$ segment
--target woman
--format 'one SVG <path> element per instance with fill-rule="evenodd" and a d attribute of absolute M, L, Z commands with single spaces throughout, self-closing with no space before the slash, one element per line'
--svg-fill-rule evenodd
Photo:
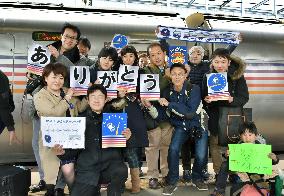
<path fill-rule="evenodd" d="M 219 111 L 219 107 L 223 106 L 232 107 L 242 107 L 248 102 L 249 98 L 248 88 L 243 74 L 245 70 L 246 65 L 240 58 L 236 57 L 231 57 L 229 51 L 223 48 L 218 48 L 213 52 L 212 56 L 211 69 L 210 73 L 218 73 L 227 72 L 228 90 L 230 94 L 228 100 L 224 101 L 212 101 L 212 98 L 208 94 L 207 80 L 206 75 L 203 79 L 202 88 L 202 96 L 205 102 L 206 110 L 209 117 L 208 128 L 211 134 L 209 139 L 210 151 L 211 157 L 212 155 L 213 166 L 215 173 L 218 174 L 220 168 L 222 163 L 221 148 L 218 144 L 218 131 Z"/>
<path fill-rule="evenodd" d="M 86 98 L 81 101 L 75 98 L 72 98 L 73 93 L 73 89 L 68 89 L 62 88 L 65 80 L 67 76 L 67 68 L 63 64 L 59 63 L 52 63 L 45 66 L 42 75 L 44 86 L 39 92 L 35 94 L 34 98 L 34 102 L 37 113 L 39 117 L 43 116 L 48 117 L 60 117 L 77 116 L 79 112 L 81 112 L 85 110 L 87 106 Z M 44 174 L 45 181 L 47 185 L 47 190 L 46 195 L 50 196 L 54 195 L 54 185 L 56 182 L 58 172 L 60 164 L 60 162 L 56 155 L 52 151 L 52 149 L 47 147 L 43 146 L 42 140 L 39 140 L 39 149 L 40 157 Z M 71 186 L 74 180 L 74 159 L 68 163 L 64 163 L 64 166 L 62 166 L 62 170 L 67 183 Z M 41 138 L 41 130 L 39 134 L 40 134 L 39 138 Z"/>
<path fill-rule="evenodd" d="M 127 143 L 127 147 L 125 150 L 125 152 L 130 170 L 132 186 L 132 193 L 136 193 L 140 192 L 140 176 L 139 178 L 140 170 L 139 172 L 140 164 L 140 158 L 138 155 L 139 150 L 144 147 L 147 147 L 149 144 L 148 140 L 146 123 L 143 114 L 141 107 L 139 93 L 139 85 L 138 85 L 135 93 L 128 93 L 126 89 L 119 89 L 119 97 L 122 99 L 115 100 L 112 105 L 117 108 L 121 109 L 127 113 L 128 119 L 128 123 L 127 121 L 128 126 L 131 130 L 132 136 Z M 121 60 L 124 65 L 138 66 L 138 55 L 136 49 L 132 46 L 125 46 L 121 51 Z M 139 82 L 139 77 L 137 81 Z"/>

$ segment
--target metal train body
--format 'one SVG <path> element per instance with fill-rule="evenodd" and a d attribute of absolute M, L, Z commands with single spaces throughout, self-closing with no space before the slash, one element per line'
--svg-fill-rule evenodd
<path fill-rule="evenodd" d="M 22 141 L 22 145 L 17 145 L 9 146 L 8 141 L 8 135 L 7 130 L 3 132 L 0 138 L 0 163 L 7 162 L 29 162 L 34 160 L 32 148 L 32 123 L 28 114 L 32 97 L 28 96 L 23 102 L 22 100 L 26 82 L 27 49 L 32 42 L 32 32 L 37 31 L 42 31 L 59 32 L 62 26 L 65 21 L 73 23 L 79 26 L 83 34 L 91 40 L 92 48 L 89 55 L 93 58 L 97 55 L 99 50 L 103 47 L 105 42 L 110 42 L 113 36 L 118 33 L 126 35 L 130 37 L 130 44 L 135 46 L 138 51 L 145 51 L 148 44 L 156 39 L 154 31 L 157 25 L 185 27 L 184 21 L 175 14 L 162 14 L 122 13 L 114 12 L 114 14 L 108 13 L 67 11 L 40 9 L 0 8 L 0 67 L 9 77 L 13 89 L 16 108 L 13 113 L 16 129 L 18 136 Z M 250 94 L 250 102 L 245 106 L 253 108 L 253 119 L 256 123 L 259 130 L 273 146 L 273 150 L 284 151 L 284 143 L 283 134 L 284 122 L 283 118 L 284 112 L 284 38 L 283 34 L 275 33 L 271 33 L 249 32 L 243 31 L 244 40 L 233 53 L 245 59 L 248 64 L 247 70 L 245 74 L 249 88 Z M 195 43 L 188 43 L 173 41 L 168 41 L 173 44 L 192 46 Z M 211 44 L 206 46 L 212 52 L 212 48 L 221 46 Z M 41 44 L 46 45 L 51 42 L 40 42 Z M 226 24 L 224 23 L 223 29 L 226 29 Z"/>

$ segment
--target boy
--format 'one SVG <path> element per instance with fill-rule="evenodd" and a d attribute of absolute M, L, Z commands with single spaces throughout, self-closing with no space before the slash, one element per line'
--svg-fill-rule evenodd
<path fill-rule="evenodd" d="M 101 149 L 101 144 L 102 113 L 111 113 L 110 109 L 106 108 L 105 106 L 107 95 L 107 90 L 101 85 L 95 84 L 88 88 L 87 94 L 88 102 L 90 107 L 80 117 L 86 117 L 85 145 L 85 149 L 79 152 L 77 161 L 75 181 L 72 189 L 71 196 L 76 196 L 80 195 L 89 196 L 95 196 L 100 195 L 100 183 L 108 184 L 107 196 L 121 196 L 121 189 L 127 178 L 128 174 L 127 167 L 124 163 L 121 148 L 111 148 Z M 54 148 L 57 155 L 61 155 L 60 160 L 67 160 L 75 156 L 74 150 L 66 150 L 62 149 L 62 146 L 56 145 Z M 126 129 L 121 133 L 126 137 L 127 141 L 130 138 L 131 134 L 130 130 Z"/>
<path fill-rule="evenodd" d="M 262 144 L 257 140 L 258 134 L 258 132 L 254 122 L 246 122 L 239 126 L 240 139 L 240 143 L 245 143 Z M 213 193 L 209 196 L 223 196 L 225 195 L 226 183 L 229 171 L 229 163 L 227 160 L 222 163 L 219 174 L 218 174 L 216 182 L 216 186 Z M 278 157 L 273 153 L 268 153 L 268 157 L 272 159 L 272 164 L 274 165 L 278 163 L 279 161 Z M 238 183 L 234 185 L 233 184 L 232 190 L 241 188 L 244 184 L 242 183 Z M 229 151 L 227 151 L 227 155 L 229 156 Z"/>

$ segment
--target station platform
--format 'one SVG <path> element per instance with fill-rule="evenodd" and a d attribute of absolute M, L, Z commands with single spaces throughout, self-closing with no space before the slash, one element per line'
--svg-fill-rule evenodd
<path fill-rule="evenodd" d="M 209 187 L 209 191 L 200 191 L 190 183 L 186 183 L 180 182 L 178 184 L 178 189 L 175 191 L 173 195 L 176 196 L 194 195 L 195 196 L 207 196 L 211 193 L 213 192 L 215 179 L 214 178 L 213 166 L 212 163 L 208 163 L 208 170 L 210 174 L 210 178 L 209 179 L 206 183 L 208 183 Z M 147 167 L 146 167 L 142 167 L 143 172 L 145 175 L 141 180 L 141 187 L 142 189 L 140 193 L 134 195 L 140 196 L 155 196 L 162 195 L 162 188 L 156 190 L 150 189 L 148 187 L 148 180 L 146 174 L 147 171 Z M 279 164 L 273 166 L 273 175 L 277 175 L 277 170 L 280 169 L 284 170 L 284 154 L 280 154 L 282 155 L 279 155 L 280 160 Z M 39 181 L 39 175 L 35 166 L 33 169 L 32 167 L 32 184 L 37 184 Z M 124 194 L 123 192 L 123 196 L 129 196 L 134 194 L 130 193 L 131 184 L 130 179 L 130 175 L 129 173 L 129 177 L 126 183 L 126 190 Z M 29 196 L 43 196 L 45 192 L 43 190 L 42 192 L 34 193 L 29 193 Z M 230 187 L 230 183 L 227 187 L 226 192 L 226 196 L 229 196 Z M 107 196 L 106 190 L 102 189 L 101 194 L 103 196 Z M 180 164 L 180 177 L 182 174 L 182 167 Z M 65 191 L 66 195 L 68 195 L 68 191 L 66 187 Z M 143 164 L 146 166 L 145 163 Z"/>

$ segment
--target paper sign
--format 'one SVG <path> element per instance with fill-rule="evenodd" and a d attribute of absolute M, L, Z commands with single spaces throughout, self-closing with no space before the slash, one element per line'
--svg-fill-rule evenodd
<path fill-rule="evenodd" d="M 43 70 L 46 65 L 50 63 L 50 58 L 51 54 L 48 49 L 47 47 L 39 45 L 40 44 L 34 44 L 29 48 L 28 53 L 28 63 L 27 67 L 28 71 L 34 74 L 38 75 L 42 75 Z"/>
<path fill-rule="evenodd" d="M 127 114 L 125 113 L 103 113 L 102 133 L 102 148 L 117 147 L 126 147 L 126 138 L 122 135 L 122 131 L 126 129 L 127 127 Z"/>
<path fill-rule="evenodd" d="M 261 174 L 272 174 L 272 161 L 268 156 L 269 153 L 271 153 L 271 145 L 259 144 L 229 144 L 229 169 L 232 171 L 245 172 Z"/>
<path fill-rule="evenodd" d="M 169 49 L 169 66 L 170 66 L 175 63 L 179 63 L 186 64 L 188 63 L 188 58 L 187 47 L 185 46 L 170 46 Z"/>
<path fill-rule="evenodd" d="M 137 83 L 138 73 L 139 66 L 124 65 L 120 65 L 118 79 L 118 84 L 117 86 L 118 90 L 121 89 L 126 89 L 128 93 L 129 92 L 136 92 Z"/>
<path fill-rule="evenodd" d="M 208 95 L 211 99 L 211 101 L 226 100 L 230 99 L 229 98 L 230 94 L 228 91 L 227 73 L 225 72 L 223 73 L 216 73 L 206 74 L 207 78 Z"/>
<path fill-rule="evenodd" d="M 160 97 L 159 77 L 159 74 L 140 74 L 140 98 L 144 98 L 150 100 L 158 100 Z"/>
<path fill-rule="evenodd" d="M 102 85 L 106 88 L 107 92 L 107 97 L 113 98 L 117 98 L 117 71 L 98 71 L 97 74 L 97 78 Z"/>
<path fill-rule="evenodd" d="M 67 148 L 80 149 L 85 147 L 85 134 L 86 122 L 85 117 L 41 117 L 41 126 L 42 136 L 43 146 L 52 147 L 56 144 L 64 145 L 63 146 L 63 148 Z"/>
<path fill-rule="evenodd" d="M 86 95 L 87 93 L 88 86 L 90 82 L 90 74 L 89 67 L 87 66 L 71 66 L 70 69 L 70 87 L 75 89 L 75 93 L 74 91 L 75 96 L 78 95 Z"/>

